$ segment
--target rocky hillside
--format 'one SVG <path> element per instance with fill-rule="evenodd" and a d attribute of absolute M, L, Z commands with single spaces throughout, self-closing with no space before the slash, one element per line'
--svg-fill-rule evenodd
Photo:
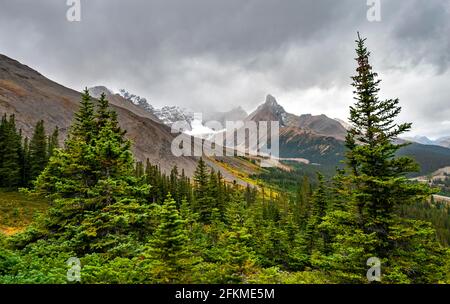
<path fill-rule="evenodd" d="M 255 121 L 280 121 L 280 154 L 281 158 L 304 158 L 308 160 L 312 163 L 334 167 L 340 164 L 344 157 L 345 152 L 344 139 L 349 125 L 345 122 L 329 118 L 325 115 L 316 115 L 304 114 L 299 116 L 286 112 L 282 106 L 277 103 L 276 99 L 272 96 L 268 95 L 265 102 L 258 107 L 257 110 L 250 114 L 247 119 Z M 433 142 L 433 145 L 414 143 L 400 150 L 398 155 L 408 156 L 412 157 L 420 164 L 420 171 L 414 175 L 425 174 L 450 165 L 450 149 L 439 145 Z M 441 145 L 446 142 L 443 138 Z"/>
<path fill-rule="evenodd" d="M 278 104 L 275 98 L 271 95 L 267 95 L 265 102 L 247 117 L 247 120 L 251 120 L 256 122 L 265 121 L 278 121 L 280 124 L 280 158 L 294 158 L 299 157 L 307 159 L 312 163 L 329 164 L 327 163 L 336 164 L 343 156 L 343 147 L 342 142 L 345 137 L 346 131 L 341 123 L 324 115 L 318 115 L 304 114 L 299 116 L 286 112 L 282 106 Z"/>
<path fill-rule="evenodd" d="M 80 92 L 70 89 L 50 80 L 31 68 L 5 56 L 0 55 L 0 113 L 15 114 L 18 126 L 26 136 L 31 136 L 33 128 L 37 121 L 41 119 L 45 121 L 47 130 L 51 130 L 57 125 L 61 131 L 61 139 L 65 136 L 72 121 L 74 112 L 78 109 L 78 105 L 80 98 Z M 134 153 L 137 159 L 144 160 L 148 157 L 153 163 L 160 164 L 162 169 L 167 170 L 176 165 L 180 168 L 184 168 L 188 174 L 192 174 L 196 165 L 196 159 L 188 157 L 174 157 L 171 152 L 171 142 L 175 135 L 170 133 L 170 128 L 163 124 L 153 115 L 140 109 L 119 96 L 107 93 L 111 103 L 118 114 L 121 127 L 127 130 L 127 135 L 134 143 Z M 95 92 L 96 96 L 102 89 Z"/>

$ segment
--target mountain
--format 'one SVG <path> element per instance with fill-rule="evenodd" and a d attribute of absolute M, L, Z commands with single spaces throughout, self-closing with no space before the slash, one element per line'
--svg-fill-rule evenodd
<path fill-rule="evenodd" d="M 61 140 L 67 135 L 68 129 L 79 106 L 80 92 L 65 87 L 47 78 L 35 70 L 8 57 L 0 55 L 0 113 L 15 114 L 17 125 L 25 136 L 31 137 L 35 124 L 41 119 L 45 121 L 47 130 L 51 130 L 56 126 L 60 127 Z M 275 120 L 280 121 L 280 157 L 285 158 L 300 158 L 326 166 L 336 166 L 343 157 L 345 149 L 343 141 L 346 131 L 340 122 L 323 115 L 296 115 L 286 112 L 273 96 L 268 95 L 265 102 L 245 119 L 254 121 Z M 139 160 L 149 159 L 152 163 L 159 164 L 163 170 L 168 171 L 175 165 L 184 169 L 188 175 L 192 175 L 196 166 L 196 157 L 175 157 L 171 152 L 171 143 L 177 134 L 171 134 L 169 124 L 176 120 L 185 119 L 186 113 L 175 107 L 165 107 L 153 113 L 104 87 L 95 87 L 90 89 L 93 96 L 99 96 L 102 92 L 106 94 L 118 116 L 121 127 L 127 130 L 127 137 L 133 141 L 134 156 Z M 422 175 L 450 165 L 450 148 L 415 143 L 402 149 L 401 153 L 415 157 L 422 167 Z M 228 180 L 235 179 L 234 175 L 222 168 L 220 163 L 234 164 L 238 170 L 244 166 L 234 159 L 225 157 L 219 161 L 212 159 L 207 161 L 214 169 L 222 171 Z"/>
<path fill-rule="evenodd" d="M 253 112 L 246 118 L 246 120 L 258 122 L 263 121 L 277 121 L 280 123 L 280 127 L 283 127 L 287 125 L 287 116 L 288 114 L 281 105 L 278 104 L 275 98 L 271 95 L 267 95 L 264 103 L 262 104 Z"/>
<path fill-rule="evenodd" d="M 313 163 L 328 167 L 334 167 L 339 165 L 340 161 L 344 159 L 345 149 L 344 141 L 347 131 L 345 125 L 342 121 L 329 118 L 325 115 L 316 115 L 304 114 L 299 116 L 286 112 L 282 106 L 277 103 L 276 99 L 272 96 L 268 95 L 265 102 L 259 106 L 256 110 L 247 117 L 248 120 L 259 121 L 270 121 L 274 120 L 280 122 L 280 158 L 303 158 L 308 160 Z M 409 156 L 414 158 L 419 164 L 421 169 L 419 173 L 413 175 L 429 173 L 446 166 L 450 166 L 450 149 L 441 146 L 416 143 L 414 143 L 401 149 L 399 155 Z M 425 138 L 421 138 L 422 142 L 427 142 Z M 450 137 L 446 139 L 450 142 Z"/>
<path fill-rule="evenodd" d="M 439 146 L 447 148 L 450 148 L 450 136 L 441 137 L 435 140 L 430 139 L 425 136 L 415 136 L 413 137 L 408 137 L 402 138 L 405 140 L 416 143 L 427 145 L 432 145 Z"/>
<path fill-rule="evenodd" d="M 55 126 L 59 126 L 61 145 L 73 120 L 74 113 L 78 110 L 81 97 L 81 93 L 52 81 L 33 69 L 15 60 L 0 54 L 0 114 L 15 114 L 17 128 L 21 129 L 23 134 L 28 137 L 32 136 L 34 127 L 39 120 L 44 120 L 46 131 L 52 130 Z M 126 135 L 133 143 L 133 153 L 136 159 L 142 161 L 149 159 L 151 163 L 159 165 L 163 171 L 168 172 L 175 166 L 184 170 L 187 176 L 192 176 L 197 165 L 198 157 L 178 156 L 173 155 L 171 148 L 173 139 L 181 134 L 172 134 L 170 128 L 157 116 L 141 106 L 146 104 L 150 107 L 144 98 L 134 98 L 141 103 L 137 105 L 131 100 L 113 92 L 104 86 L 98 86 L 90 89 L 91 94 L 98 97 L 101 93 L 105 93 L 110 102 L 111 106 L 117 113 L 120 126 L 127 131 Z M 220 171 L 225 179 L 229 181 L 235 181 L 242 186 L 247 184 L 233 172 L 237 168 L 246 168 L 254 174 L 256 167 L 250 162 L 231 157 L 221 157 L 219 160 L 205 157 L 205 162 L 216 171 Z M 174 113 L 173 108 L 169 107 L 163 111 L 155 113 Z M 182 133 L 185 142 L 193 141 L 192 137 Z M 198 143 L 194 141 L 192 149 L 199 149 Z M 224 168 L 225 162 L 228 169 Z"/>
<path fill-rule="evenodd" d="M 280 129 L 279 141 L 280 141 L 280 158 L 303 158 L 312 163 L 328 166 L 334 166 L 339 164 L 339 161 L 343 159 L 345 149 L 342 141 L 339 140 L 332 136 L 328 136 L 320 135 L 309 130 L 291 126 L 292 127 L 285 127 Z"/>
<path fill-rule="evenodd" d="M 317 115 L 305 114 L 299 116 L 286 112 L 282 106 L 278 104 L 275 98 L 271 95 L 267 95 L 265 102 L 247 117 L 247 120 L 258 122 L 263 121 L 279 121 L 280 125 L 280 132 L 279 136 L 280 146 L 280 158 L 304 158 L 313 163 L 328 164 L 336 164 L 343 156 L 343 150 L 342 140 L 345 138 L 346 130 L 339 122 L 324 115 Z"/>
<path fill-rule="evenodd" d="M 176 106 L 165 106 L 160 109 L 156 109 L 153 111 L 154 115 L 158 117 L 163 123 L 169 126 L 178 121 L 184 121 L 190 124 L 191 124 L 194 119 L 194 113 L 183 108 Z"/>
<path fill-rule="evenodd" d="M 111 104 L 119 107 L 124 108 L 139 116 L 148 118 L 156 122 L 160 123 L 162 122 L 158 117 L 158 116 L 151 112 L 143 108 L 127 99 L 126 99 L 119 94 L 114 94 L 111 90 L 104 86 L 97 86 L 89 88 L 90 95 L 98 99 L 103 92 Z"/>
<path fill-rule="evenodd" d="M 73 119 L 73 114 L 78 109 L 80 98 L 80 92 L 70 89 L 50 80 L 31 68 L 3 55 L 0 55 L 0 113 L 15 114 L 17 125 L 22 131 L 25 136 L 31 137 L 35 125 L 40 119 L 44 120 L 46 129 L 51 130 L 56 126 L 60 127 L 61 140 L 67 135 L 68 129 Z M 134 105 L 117 95 L 112 94 L 103 88 L 91 90 L 98 96 L 98 92 L 104 91 L 110 99 L 113 109 L 117 111 L 121 127 L 127 130 L 127 137 L 132 140 L 135 157 L 140 160 L 150 159 L 153 163 L 160 165 L 163 170 L 168 171 L 176 164 L 179 168 L 184 168 L 187 174 L 192 174 L 196 166 L 196 159 L 189 157 L 175 157 L 171 152 L 171 143 L 175 135 L 170 132 L 170 128 L 159 122 L 158 118 Z"/>
<path fill-rule="evenodd" d="M 437 139 L 435 142 L 437 145 L 445 147 L 450 148 L 450 136 L 445 136 L 447 137 L 442 137 Z"/>
<path fill-rule="evenodd" d="M 415 136 L 413 137 L 406 137 L 404 138 L 405 140 L 421 144 L 428 145 L 434 145 L 436 144 L 435 141 L 432 140 L 425 136 Z"/>
<path fill-rule="evenodd" d="M 414 158 L 418 162 L 420 166 L 420 172 L 412 174 L 412 176 L 424 175 L 435 171 L 441 168 L 445 167 L 450 166 L 450 149 L 444 147 L 433 145 L 425 145 L 417 143 L 413 143 L 399 150 L 399 155 L 410 156 Z"/>
<path fill-rule="evenodd" d="M 183 108 L 176 106 L 165 106 L 159 109 L 155 108 L 147 102 L 146 98 L 141 97 L 131 93 L 124 89 L 121 89 L 119 94 L 115 94 L 118 96 L 139 108 L 144 111 L 150 113 L 158 122 L 162 122 L 168 126 L 172 126 L 173 123 L 179 121 L 185 121 L 191 124 L 194 118 L 194 113 Z M 104 87 L 95 87 L 94 89 L 98 88 L 102 88 L 108 90 L 112 93 L 110 90 Z"/>
<path fill-rule="evenodd" d="M 341 124 L 344 129 L 349 130 L 351 129 L 351 125 L 347 122 L 343 120 L 338 118 L 334 118 L 334 120 L 335 120 Z"/>
<path fill-rule="evenodd" d="M 346 130 L 341 123 L 324 115 L 318 115 L 304 114 L 299 116 L 286 112 L 282 106 L 278 104 L 275 98 L 271 95 L 267 95 L 266 101 L 247 117 L 247 120 L 251 120 L 256 122 L 263 121 L 279 121 L 282 128 L 284 127 L 299 128 L 305 131 L 308 131 L 316 135 L 320 135 L 328 137 L 330 136 L 342 140 L 345 138 Z"/>

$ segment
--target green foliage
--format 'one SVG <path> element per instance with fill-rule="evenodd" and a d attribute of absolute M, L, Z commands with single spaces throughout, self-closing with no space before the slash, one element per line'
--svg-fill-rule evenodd
<path fill-rule="evenodd" d="M 44 122 L 40 121 L 36 124 L 31 142 L 27 138 L 23 138 L 21 130 L 17 131 L 14 114 L 8 117 L 4 115 L 0 123 L 0 187 L 12 189 L 16 189 L 19 187 L 27 187 L 41 172 L 45 167 L 51 152 L 57 146 L 58 134 L 57 130 L 49 137 L 45 136 Z"/>
<path fill-rule="evenodd" d="M 417 166 L 412 159 L 405 157 L 396 157 L 396 153 L 406 144 L 395 144 L 395 139 L 411 127 L 410 123 L 398 124 L 394 122 L 401 109 L 398 105 L 398 99 L 378 100 L 379 82 L 369 63 L 370 53 L 365 46 L 365 39 L 361 39 L 358 34 L 357 47 L 357 75 L 352 78 L 356 96 L 356 104 L 350 108 L 350 119 L 353 128 L 347 133 L 346 144 L 348 151 L 346 157 L 347 169 L 345 173 L 341 172 L 336 178 L 336 184 L 339 188 L 333 191 L 341 196 L 337 201 L 345 197 L 346 205 L 338 204 L 339 208 L 330 211 L 318 227 L 332 237 L 330 254 L 318 259 L 317 265 L 332 270 L 345 282 L 365 282 L 366 261 L 370 257 L 376 257 L 381 259 L 383 267 L 383 282 L 410 283 L 425 283 L 439 281 L 442 277 L 442 266 L 438 263 L 446 257 L 436 240 L 434 230 L 419 221 L 406 221 L 395 214 L 401 206 L 425 200 L 433 192 L 425 185 L 410 182 L 405 176 L 408 172 L 416 170 Z M 432 265 L 428 270 L 425 264 Z"/>
<path fill-rule="evenodd" d="M 192 181 L 176 167 L 166 173 L 148 160 L 145 164 L 133 160 L 131 144 L 118 124 L 117 115 L 110 107 L 105 95 L 95 105 L 86 89 L 83 94 L 80 107 L 63 148 L 58 148 L 57 128 L 51 137 L 46 137 L 43 122 L 39 122 L 30 143 L 16 131 L 14 117 L 4 117 L 0 126 L 0 159 L 1 185 L 12 187 L 29 182 L 33 175 L 39 174 L 31 191 L 22 190 L 19 203 L 7 205 L 2 198 L 8 198 L 11 194 L 0 193 L 1 227 L 14 226 L 25 230 L 7 237 L 0 233 L 0 283 L 67 283 L 68 259 L 77 256 L 81 262 L 81 283 L 272 283 L 279 284 L 338 283 L 367 283 L 367 258 L 376 257 L 381 259 L 382 283 L 450 283 L 450 254 L 447 235 L 449 210 L 434 202 L 426 202 L 432 192 L 426 185 L 410 182 L 406 177 L 417 166 L 411 159 L 397 156 L 404 146 L 395 144 L 395 138 L 410 128 L 410 124 L 397 125 L 394 121 L 400 110 L 397 99 L 382 101 L 377 98 L 379 80 L 369 64 L 369 55 L 364 40 L 357 37 L 357 75 L 353 78 L 357 102 L 350 110 L 352 127 L 347 136 L 346 168 L 339 170 L 330 182 L 321 174 L 311 174 L 322 167 L 300 166 L 292 172 L 262 170 L 260 188 L 245 187 L 225 181 L 221 173 L 208 168 L 206 160 L 200 158 Z M 32 214 L 24 217 L 25 205 L 43 197 L 51 201 L 48 211 L 31 220 Z M 443 246 L 438 244 L 434 227 L 438 228 L 437 234 Z M 27 218 L 22 224 L 18 219 Z"/>
<path fill-rule="evenodd" d="M 49 203 L 44 199 L 27 195 L 28 194 L 13 192 L 8 192 L 0 190 L 0 236 L 2 232 L 8 235 L 21 231 L 31 224 L 35 218 L 46 211 Z"/>
<path fill-rule="evenodd" d="M 159 223 L 144 250 L 144 256 L 147 261 L 143 262 L 144 267 L 149 267 L 150 281 L 161 283 L 178 283 L 183 282 L 182 276 L 190 270 L 195 262 L 190 251 L 188 233 L 186 227 L 186 222 L 180 215 L 179 211 L 177 210 L 176 203 L 169 194 L 166 199 L 156 212 L 156 218 Z"/>
<path fill-rule="evenodd" d="M 35 128 L 34 133 L 29 144 L 29 151 L 28 149 L 29 157 L 29 161 L 30 179 L 33 180 L 42 172 L 46 165 L 48 160 L 48 146 L 47 137 L 45 133 L 44 123 L 41 119 L 37 124 Z"/>
<path fill-rule="evenodd" d="M 21 156 L 22 154 L 21 137 L 20 133 L 16 129 L 15 119 L 14 115 L 10 115 L 9 120 L 5 114 L 1 119 L 0 128 L 0 187 L 10 188 L 14 188 L 20 185 L 21 177 L 20 173 L 21 171 Z"/>

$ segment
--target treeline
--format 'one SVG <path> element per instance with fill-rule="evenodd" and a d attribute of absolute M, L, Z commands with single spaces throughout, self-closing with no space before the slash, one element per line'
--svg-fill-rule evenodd
<path fill-rule="evenodd" d="M 135 176 L 142 179 L 150 186 L 147 202 L 152 203 L 162 204 L 169 195 L 176 203 L 179 208 L 183 201 L 192 206 L 193 210 L 199 213 L 200 217 L 205 223 L 209 221 L 214 214 L 223 215 L 227 202 L 231 200 L 235 191 L 243 192 L 244 201 L 248 204 L 252 204 L 256 202 L 258 192 L 257 188 L 249 185 L 243 188 L 234 183 L 226 182 L 223 177 L 220 171 L 215 171 L 207 166 L 203 158 L 200 158 L 192 180 L 185 175 L 184 168 L 180 173 L 176 165 L 169 174 L 163 173 L 158 165 L 154 165 L 147 159 L 145 167 L 142 162 L 137 162 L 135 169 Z"/>
<path fill-rule="evenodd" d="M 418 202 L 404 207 L 400 210 L 400 214 L 405 217 L 427 221 L 432 223 L 434 228 L 436 232 L 437 237 L 440 243 L 448 247 L 450 246 L 450 204 L 447 202 L 435 201 L 432 197 L 431 200 L 426 202 Z"/>
<path fill-rule="evenodd" d="M 35 125 L 34 132 L 30 140 L 22 135 L 22 130 L 17 130 L 14 114 L 8 117 L 5 113 L 1 118 L 0 127 L 0 188 L 11 188 L 26 187 L 30 186 L 32 181 L 40 174 L 45 167 L 55 148 L 58 148 L 58 128 L 56 128 L 51 135 L 47 136 L 45 130 L 43 121 L 40 121 Z"/>

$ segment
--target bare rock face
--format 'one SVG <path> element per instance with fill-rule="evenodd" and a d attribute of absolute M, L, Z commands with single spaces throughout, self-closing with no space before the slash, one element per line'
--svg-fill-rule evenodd
<path fill-rule="evenodd" d="M 44 120 L 49 133 L 55 126 L 59 126 L 61 133 L 61 141 L 66 135 L 73 119 L 73 114 L 77 111 L 81 93 L 53 82 L 36 71 L 6 56 L 0 55 L 0 114 L 15 114 L 18 128 L 22 129 L 24 135 L 30 137 L 33 132 L 33 128 L 40 119 Z M 117 111 L 121 127 L 127 130 L 127 137 L 132 140 L 135 157 L 139 160 L 145 161 L 147 158 L 152 162 L 160 165 L 163 170 L 168 171 L 175 165 L 186 170 L 186 174 L 190 175 L 195 171 L 196 159 L 189 157 L 175 157 L 171 152 L 171 143 L 176 134 L 172 134 L 169 127 L 159 122 L 158 118 L 151 114 L 132 104 L 120 96 L 105 92 L 113 108 Z M 105 90 L 100 88 L 96 93 Z"/>
<path fill-rule="evenodd" d="M 279 121 L 280 131 L 279 137 L 280 143 L 280 156 L 284 158 L 301 157 L 317 163 L 331 163 L 342 157 L 343 149 L 343 141 L 347 131 L 339 122 L 324 115 L 318 115 L 304 114 L 299 116 L 286 112 L 283 108 L 272 95 L 267 95 L 265 102 L 258 107 L 258 108 L 245 119 L 257 122 L 264 121 Z"/>
<path fill-rule="evenodd" d="M 278 121 L 280 124 L 280 126 L 285 126 L 287 122 L 287 113 L 282 106 L 278 104 L 276 100 L 273 96 L 269 94 L 266 98 L 265 102 L 262 104 L 253 112 L 247 117 L 247 120 L 251 120 L 256 122 L 265 121 Z"/>
<path fill-rule="evenodd" d="M 96 86 L 89 89 L 90 94 L 95 98 L 99 98 L 103 92 L 111 104 L 119 107 L 124 108 L 137 115 L 143 117 L 148 118 L 156 122 L 161 122 L 159 118 L 151 112 L 146 110 L 130 101 L 118 94 L 114 94 L 111 90 L 104 86 Z"/>
<path fill-rule="evenodd" d="M 159 109 L 154 109 L 154 114 L 165 124 L 169 126 L 176 122 L 183 121 L 189 123 L 187 124 L 191 124 L 194 119 L 194 113 L 186 109 L 181 108 L 177 106 L 165 106 Z"/>
<path fill-rule="evenodd" d="M 286 112 L 282 106 L 278 104 L 275 98 L 271 94 L 267 95 L 265 103 L 261 104 L 247 119 L 255 121 L 280 121 L 280 127 L 291 127 L 309 131 L 320 136 L 332 137 L 338 140 L 344 140 L 347 130 L 343 127 L 341 123 L 324 115 L 319 115 L 303 114 L 299 116 Z"/>

